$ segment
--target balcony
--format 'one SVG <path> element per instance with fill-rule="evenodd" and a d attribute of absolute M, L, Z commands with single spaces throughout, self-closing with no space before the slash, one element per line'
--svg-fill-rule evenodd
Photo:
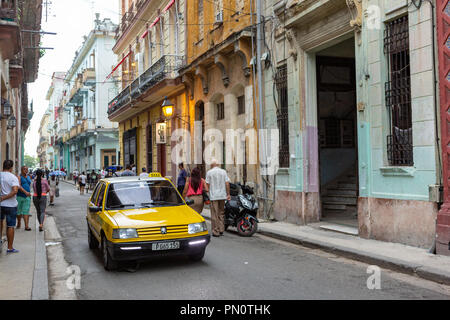
<path fill-rule="evenodd" d="M 94 119 L 86 119 L 82 121 L 83 130 L 84 132 L 91 131 L 91 130 L 95 130 L 95 124 Z"/>
<path fill-rule="evenodd" d="M 20 50 L 20 33 L 18 21 L 18 13 L 16 0 L 2 0 L 0 7 L 0 48 L 3 54 L 2 55 L 3 59 L 13 59 L 15 54 L 17 54 Z"/>
<path fill-rule="evenodd" d="M 96 80 L 95 69 L 93 68 L 88 68 L 84 70 L 82 74 L 82 83 L 89 86 L 92 85 L 94 85 Z"/>
<path fill-rule="evenodd" d="M 9 68 L 10 84 L 12 88 L 19 88 L 19 87 L 23 80 L 24 76 L 24 72 L 23 63 L 21 57 L 18 57 L 20 58 L 10 60 L 9 63 Z"/>
<path fill-rule="evenodd" d="M 167 82 L 167 80 L 175 80 L 178 76 L 178 70 L 183 66 L 184 60 L 184 56 L 168 55 L 164 55 L 141 75 L 138 77 L 112 100 L 108 106 L 108 115 L 111 121 L 113 117 L 110 116 L 133 102 L 139 103 L 137 100 L 155 93 L 150 91 L 164 81 L 166 81 L 165 85 L 161 85 L 158 91 L 158 98 L 165 95 L 179 83 L 172 81 Z"/>
<path fill-rule="evenodd" d="M 81 72 L 77 77 L 75 81 L 74 85 L 70 92 L 68 100 L 69 101 L 65 104 L 68 106 L 81 106 L 83 103 L 83 96 L 86 92 L 83 85 L 83 75 Z"/>

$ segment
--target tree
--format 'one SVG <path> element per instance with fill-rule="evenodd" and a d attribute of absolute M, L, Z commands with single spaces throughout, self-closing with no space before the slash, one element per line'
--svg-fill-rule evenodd
<path fill-rule="evenodd" d="M 33 168 L 37 166 L 38 166 L 39 162 L 40 161 L 36 158 L 29 155 L 25 155 L 24 158 L 24 165 L 28 167 L 29 168 Z"/>

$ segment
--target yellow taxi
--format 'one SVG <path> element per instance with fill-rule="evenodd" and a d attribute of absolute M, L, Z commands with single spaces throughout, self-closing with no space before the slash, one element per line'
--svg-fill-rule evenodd
<path fill-rule="evenodd" d="M 90 249 L 96 249 L 100 244 L 105 270 L 112 270 L 116 268 L 118 261 L 131 260 L 140 260 L 159 255 L 187 255 L 190 259 L 197 261 L 202 259 L 210 239 L 205 220 L 202 216 L 188 206 L 191 202 L 182 198 L 170 180 L 157 173 L 150 173 L 148 177 L 142 177 L 132 176 L 101 179 L 97 184 L 89 200 L 87 211 L 88 241 Z"/>

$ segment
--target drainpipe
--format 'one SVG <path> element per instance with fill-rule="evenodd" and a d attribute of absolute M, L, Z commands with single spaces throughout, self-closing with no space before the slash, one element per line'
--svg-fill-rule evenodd
<path fill-rule="evenodd" d="M 262 65 L 261 61 L 263 41 L 262 10 L 262 0 L 256 0 L 257 29 L 256 44 L 256 60 L 257 70 L 258 92 L 259 119 L 258 124 L 258 130 L 259 132 L 258 137 L 262 140 L 260 143 L 260 164 L 263 163 L 267 166 L 267 161 L 265 146 L 265 135 L 260 135 L 261 129 L 264 129 L 263 100 L 262 102 L 263 96 Z M 264 217 L 266 217 L 267 209 L 267 179 L 266 181 L 267 175 L 262 175 L 263 181 L 264 213 Z M 260 167 L 261 170 L 261 164 Z"/>

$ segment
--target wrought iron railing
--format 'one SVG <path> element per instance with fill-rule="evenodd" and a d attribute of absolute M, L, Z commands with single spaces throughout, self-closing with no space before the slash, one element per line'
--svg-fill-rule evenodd
<path fill-rule="evenodd" d="M 164 55 L 123 90 L 112 100 L 110 102 L 108 106 L 108 114 L 112 113 L 131 102 L 133 99 L 137 99 L 142 94 L 161 81 L 165 79 L 172 79 L 178 77 L 178 70 L 184 65 L 184 56 L 172 55 Z"/>
<path fill-rule="evenodd" d="M 411 88 L 410 65 L 409 42 L 409 31 L 408 16 L 404 16 L 386 24 L 384 42 L 384 52 L 388 55 L 389 80 L 385 84 L 385 100 L 386 106 L 389 110 L 390 120 L 390 135 L 387 136 L 387 152 L 388 160 L 390 165 L 413 165 L 412 117 L 411 102 Z"/>

